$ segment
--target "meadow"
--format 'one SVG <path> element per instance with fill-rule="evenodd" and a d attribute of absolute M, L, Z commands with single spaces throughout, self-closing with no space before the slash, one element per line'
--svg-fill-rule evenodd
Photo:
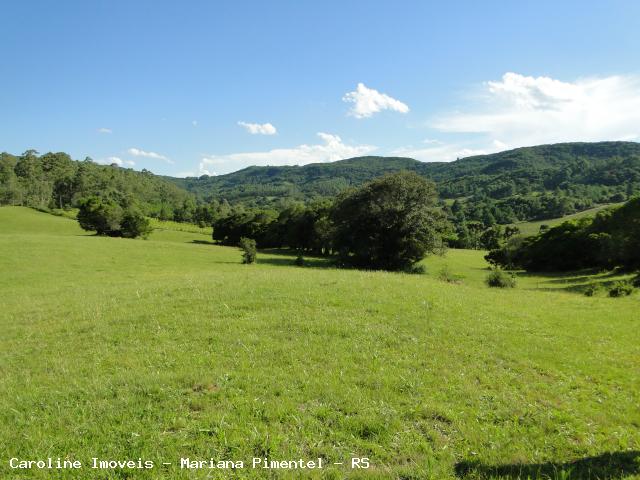
<path fill-rule="evenodd" d="M 516 289 L 489 289 L 482 283 L 488 270 L 481 251 L 449 250 L 445 256 L 427 258 L 425 276 L 332 268 L 324 259 L 308 259 L 305 267 L 293 266 L 294 255 L 281 251 L 259 252 L 257 265 L 241 265 L 238 248 L 214 246 L 203 232 L 173 230 L 169 224 L 153 232 L 148 240 L 97 237 L 81 230 L 73 220 L 19 207 L 1 207 L 0 220 L 0 478 L 167 478 L 488 479 L 544 478 L 565 479 L 640 478 L 640 297 L 586 297 L 578 293 L 585 284 L 623 278 L 609 273 L 585 272 L 552 276 L 520 275 Z M 324 459 L 328 466 L 321 471 L 239 470 L 182 470 L 176 465 L 181 457 L 249 460 L 253 457 Z M 12 457 L 27 459 L 58 457 L 90 463 L 91 458 L 152 460 L 155 469 L 66 471 L 62 477 L 46 470 L 11 470 L 7 462 Z M 372 465 L 366 471 L 347 468 L 351 457 L 368 457 Z M 449 283 L 439 278 L 444 265 L 461 279 Z"/>

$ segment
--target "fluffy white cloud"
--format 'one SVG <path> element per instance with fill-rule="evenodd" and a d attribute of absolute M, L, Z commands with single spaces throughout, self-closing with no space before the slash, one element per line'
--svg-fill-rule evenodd
<path fill-rule="evenodd" d="M 141 157 L 165 161 L 166 163 L 173 164 L 174 162 L 165 156 L 151 151 L 146 151 L 136 148 L 131 147 L 127 151 L 129 154 L 137 157 Z"/>
<path fill-rule="evenodd" d="M 136 162 L 129 160 L 123 160 L 120 158 L 115 156 L 111 156 L 97 162 L 99 163 L 108 165 L 115 164 L 122 167 L 124 165 L 129 166 L 134 166 Z"/>
<path fill-rule="evenodd" d="M 536 144 L 572 141 L 635 140 L 640 139 L 640 76 L 618 76 L 582 78 L 571 82 L 565 82 L 550 78 L 525 76 L 515 73 L 506 73 L 501 80 L 485 82 L 479 104 L 465 112 L 459 112 L 442 115 L 431 122 L 431 126 L 441 131 L 484 134 L 486 145 L 498 150 Z"/>
<path fill-rule="evenodd" d="M 102 128 L 97 129 L 98 134 L 99 133 L 110 134 L 112 133 L 112 131 L 111 129 L 102 127 Z"/>
<path fill-rule="evenodd" d="M 259 124 L 257 123 L 248 123 L 243 121 L 239 121 L 238 124 L 246 129 L 249 133 L 253 134 L 270 135 L 275 135 L 277 132 L 276 128 L 270 123 Z"/>
<path fill-rule="evenodd" d="M 250 166 L 257 165 L 262 166 L 269 165 L 273 166 L 280 165 L 302 165 L 312 163 L 329 162 L 364 155 L 376 149 L 376 147 L 369 145 L 346 145 L 339 136 L 320 132 L 318 134 L 323 143 L 309 145 L 305 144 L 290 148 L 275 149 L 263 152 L 236 153 L 225 155 L 210 155 L 201 159 L 198 175 L 213 175 L 231 172 Z"/>
<path fill-rule="evenodd" d="M 435 140 L 426 140 L 427 147 L 404 147 L 396 149 L 389 153 L 393 156 L 407 157 L 426 162 L 447 162 L 466 157 L 476 155 L 486 154 L 492 152 L 482 149 L 477 149 L 465 147 L 454 144 L 448 144 Z"/>
<path fill-rule="evenodd" d="M 345 102 L 354 104 L 349 111 L 349 115 L 359 118 L 365 118 L 370 117 L 374 114 L 384 110 L 391 110 L 406 114 L 410 108 L 404 103 L 378 91 L 367 87 L 362 83 L 358 83 L 356 90 L 345 94 L 342 99 Z"/>

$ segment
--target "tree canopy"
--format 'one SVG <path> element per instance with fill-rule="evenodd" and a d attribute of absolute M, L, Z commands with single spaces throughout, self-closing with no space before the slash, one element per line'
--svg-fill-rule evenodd
<path fill-rule="evenodd" d="M 442 245 L 442 235 L 446 229 L 446 221 L 442 212 L 436 208 L 437 196 L 435 184 L 412 172 L 403 172 L 385 175 L 339 197 L 333 209 L 331 217 L 334 225 L 333 245 L 342 263 L 359 267 L 389 270 L 406 270 Z"/>
<path fill-rule="evenodd" d="M 594 217 L 588 217 L 565 222 L 559 225 L 545 230 L 535 236 L 525 239 L 514 237 L 504 245 L 491 251 L 486 258 L 492 263 L 510 268 L 524 268 L 528 270 L 548 271 L 553 270 L 573 270 L 583 268 L 609 268 L 620 267 L 631 270 L 640 268 L 640 197 L 635 197 L 620 207 L 603 210 Z"/>

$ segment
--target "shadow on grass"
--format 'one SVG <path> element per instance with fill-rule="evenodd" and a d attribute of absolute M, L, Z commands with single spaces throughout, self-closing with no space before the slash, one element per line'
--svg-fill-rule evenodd
<path fill-rule="evenodd" d="M 258 250 L 257 263 L 259 264 L 279 266 L 294 266 L 297 255 L 297 251 L 293 250 L 276 248 L 270 249 L 262 249 Z M 317 257 L 304 255 L 304 267 L 317 268 L 329 268 L 335 266 L 331 258 L 325 257 Z M 187 243 L 202 245 L 221 246 L 217 242 L 194 239 Z M 240 251 L 238 248 L 238 262 L 240 265 Z M 236 263 L 234 262 L 216 262 L 219 263 Z"/>
<path fill-rule="evenodd" d="M 621 272 L 613 271 L 607 272 L 606 274 L 602 274 L 598 271 L 594 271 L 590 274 L 578 275 L 567 275 L 560 278 L 549 280 L 544 283 L 562 284 L 565 283 L 570 283 L 583 282 L 591 280 L 603 280 L 612 277 L 619 276 Z"/>
<path fill-rule="evenodd" d="M 518 278 L 535 278 L 536 290 L 545 291 L 562 291 L 583 294 L 588 290 L 595 287 L 602 290 L 610 289 L 620 278 L 615 278 L 626 274 L 618 269 L 603 272 L 601 269 L 582 269 L 582 270 L 566 272 L 531 272 L 521 271 L 515 272 Z"/>
<path fill-rule="evenodd" d="M 466 461 L 460 462 L 455 465 L 455 473 L 458 478 L 467 479 L 487 480 L 491 479 L 500 480 L 518 480 L 539 479 L 562 480 L 606 480 L 623 479 L 633 475 L 640 474 L 640 451 L 628 451 L 624 452 L 613 452 L 562 463 L 515 464 L 495 465 L 485 465 L 480 462 Z"/>
<path fill-rule="evenodd" d="M 619 280 L 611 280 L 607 281 L 598 282 L 598 281 L 587 283 L 588 284 L 573 285 L 562 288 L 554 287 L 539 287 L 538 290 L 545 291 L 560 291 L 558 290 L 569 292 L 583 294 L 591 287 L 595 286 L 602 291 L 606 291 L 612 288 Z"/>
<path fill-rule="evenodd" d="M 598 269 L 583 269 L 581 270 L 577 270 L 564 272 L 548 271 L 516 271 L 517 275 L 523 277 L 547 277 L 544 281 L 547 283 L 561 283 L 565 282 L 567 283 L 586 280 L 602 272 Z"/>
<path fill-rule="evenodd" d="M 258 264 L 268 264 L 278 266 L 293 266 L 298 253 L 294 250 L 280 249 L 260 249 L 257 261 Z M 335 265 L 331 258 L 324 257 L 304 256 L 304 267 L 321 268 L 329 268 L 335 266 Z M 265 258 L 264 255 L 270 255 Z"/>
<path fill-rule="evenodd" d="M 212 241 L 198 240 L 190 240 L 192 241 L 188 243 L 200 244 L 205 245 L 211 245 L 215 246 L 218 245 L 218 244 Z"/>

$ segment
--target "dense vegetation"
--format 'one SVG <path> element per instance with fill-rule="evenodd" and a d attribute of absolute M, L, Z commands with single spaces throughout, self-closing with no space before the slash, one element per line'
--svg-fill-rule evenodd
<path fill-rule="evenodd" d="M 554 218 L 590 208 L 595 205 L 623 201 L 640 191 L 640 144 L 631 142 L 602 142 L 598 143 L 570 143 L 520 148 L 495 154 L 470 157 L 449 163 L 425 163 L 407 158 L 385 157 L 363 157 L 322 164 L 276 167 L 250 167 L 227 175 L 169 180 L 194 193 L 204 201 L 223 198 L 235 205 L 240 204 L 251 207 L 276 208 L 285 200 L 308 201 L 315 198 L 328 198 L 351 186 L 356 186 L 387 173 L 400 170 L 413 171 L 436 182 L 441 199 L 448 200 L 445 207 L 457 224 L 461 225 L 468 221 L 480 222 L 485 228 L 496 223 L 507 224 L 522 220 Z M 474 238 L 464 242 L 473 244 Z"/>
<path fill-rule="evenodd" d="M 233 210 L 213 222 L 213 240 L 222 245 L 236 245 L 244 238 L 255 239 L 260 248 L 277 247 L 287 247 L 319 255 L 335 255 L 340 264 L 374 269 L 395 270 L 408 269 L 430 252 L 442 248 L 443 238 L 450 229 L 443 212 L 437 208 L 437 193 L 433 183 L 412 172 L 400 172 L 386 175 L 357 188 L 347 190 L 338 196 L 335 201 L 321 200 L 311 202 L 307 205 L 293 203 L 279 212 L 267 210 Z"/>
<path fill-rule="evenodd" d="M 302 251 L 319 255 L 329 255 L 332 251 L 332 226 L 330 218 L 333 202 L 329 200 L 318 200 L 305 204 L 297 202 L 288 204 L 281 211 L 257 209 L 247 209 L 241 206 L 230 208 L 220 208 L 216 210 L 216 214 L 213 224 L 213 240 L 222 245 L 237 245 L 241 237 L 245 237 L 255 239 L 260 248 L 281 247 L 287 247 Z"/>
<path fill-rule="evenodd" d="M 492 263 L 510 268 L 523 268 L 536 271 L 573 270 L 584 268 L 597 268 L 610 269 L 618 267 L 628 270 L 640 269 L 640 197 L 635 197 L 620 207 L 602 210 L 594 217 L 585 217 L 564 222 L 557 226 L 547 229 L 532 237 L 513 237 L 500 247 L 493 250 L 487 255 L 487 259 Z"/>
<path fill-rule="evenodd" d="M 90 197 L 80 201 L 80 206 L 77 218 L 80 225 L 83 230 L 94 231 L 99 235 L 105 235 L 115 237 L 135 238 L 141 236 L 146 237 L 151 231 L 150 221 L 143 215 L 135 205 L 127 202 L 118 203 L 112 200 L 105 200 L 98 197 Z"/>
<path fill-rule="evenodd" d="M 107 201 L 120 204 L 124 202 L 135 203 L 145 215 L 163 219 L 183 220 L 191 217 L 191 212 L 196 211 L 196 202 L 191 194 L 146 170 L 139 172 L 114 165 L 99 165 L 88 159 L 81 161 L 74 161 L 65 153 L 47 153 L 40 156 L 32 149 L 19 156 L 15 156 L 5 153 L 0 153 L 0 205 L 18 205 L 44 209 L 63 209 L 79 207 L 82 201 L 90 197 L 97 197 Z"/>
<path fill-rule="evenodd" d="M 121 203 L 121 197 L 132 197 L 143 214 L 156 218 L 216 227 L 215 240 L 225 244 L 236 244 L 241 236 L 255 238 L 260 246 L 288 246 L 314 252 L 328 252 L 331 248 L 327 227 L 328 212 L 336 195 L 385 174 L 402 170 L 411 171 L 436 182 L 440 198 L 439 206 L 456 229 L 446 240 L 456 248 L 493 249 L 496 243 L 514 235 L 504 227 L 519 221 L 557 218 L 599 205 L 624 201 L 640 191 L 640 144 L 631 142 L 603 142 L 599 143 L 571 143 L 521 148 L 495 154 L 470 157 L 449 163 L 425 163 L 406 158 L 363 157 L 323 164 L 289 167 L 252 167 L 227 175 L 181 179 L 156 176 L 145 170 L 141 172 L 110 166 L 99 165 L 89 160 L 74 162 L 65 153 L 48 153 L 40 156 L 31 150 L 17 157 L 4 153 L 0 155 L 0 204 L 32 206 L 38 208 L 77 208 L 83 199 L 96 196 L 108 202 Z"/>
<path fill-rule="evenodd" d="M 427 255 L 441 248 L 443 242 L 442 238 L 447 229 L 447 223 L 442 212 L 435 207 L 437 196 L 435 185 L 414 173 L 408 172 L 385 175 L 339 197 L 331 211 L 333 246 L 342 264 L 366 268 L 389 270 L 409 270 Z"/>

